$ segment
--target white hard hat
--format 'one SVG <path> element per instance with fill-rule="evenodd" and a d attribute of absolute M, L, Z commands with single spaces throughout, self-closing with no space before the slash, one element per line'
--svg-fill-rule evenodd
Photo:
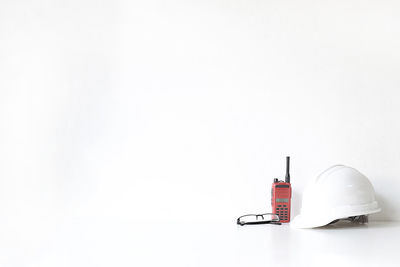
<path fill-rule="evenodd" d="M 365 215 L 375 213 L 381 210 L 375 198 L 375 193 L 373 187 L 368 178 L 353 168 L 341 165 L 336 165 L 327 169 L 318 176 L 313 183 L 308 186 L 304 192 L 302 201 L 301 214 L 295 217 L 290 226 L 296 228 L 311 228 L 323 226 L 328 224 L 335 220 L 355 216 Z"/>

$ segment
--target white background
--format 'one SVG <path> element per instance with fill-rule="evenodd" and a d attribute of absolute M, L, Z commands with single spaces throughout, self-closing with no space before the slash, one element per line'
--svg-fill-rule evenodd
<path fill-rule="evenodd" d="M 234 223 L 237 216 L 250 212 L 261 212 L 270 210 L 270 186 L 274 177 L 284 178 L 285 156 L 292 156 L 293 215 L 298 214 L 302 192 L 307 183 L 328 166 L 340 163 L 355 167 L 371 179 L 383 211 L 372 218 L 376 220 L 399 220 L 400 154 L 400 4 L 396 1 L 268 1 L 160 1 L 14 1 L 2 0 L 0 4 L 0 223 L 2 236 L 17 248 L 30 248 L 36 241 L 52 234 L 59 225 L 75 219 L 104 220 L 146 223 Z"/>

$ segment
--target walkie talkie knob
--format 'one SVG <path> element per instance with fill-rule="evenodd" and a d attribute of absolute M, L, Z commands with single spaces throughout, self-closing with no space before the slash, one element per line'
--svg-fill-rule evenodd
<path fill-rule="evenodd" d="M 278 178 L 274 178 L 274 183 L 278 183 Z"/>

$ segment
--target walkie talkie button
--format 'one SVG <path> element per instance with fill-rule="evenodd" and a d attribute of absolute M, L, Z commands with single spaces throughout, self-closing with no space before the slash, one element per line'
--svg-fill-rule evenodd
<path fill-rule="evenodd" d="M 284 208 L 284 210 L 288 210 L 288 208 Z"/>
<path fill-rule="evenodd" d="M 278 207 L 281 207 L 281 205 L 278 205 Z"/>

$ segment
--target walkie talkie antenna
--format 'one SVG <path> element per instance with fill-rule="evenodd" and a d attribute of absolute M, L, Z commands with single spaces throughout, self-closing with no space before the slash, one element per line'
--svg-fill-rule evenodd
<path fill-rule="evenodd" d="M 285 181 L 286 183 L 290 183 L 290 175 L 289 171 L 290 165 L 290 157 L 287 156 L 286 159 L 286 170 Z"/>

